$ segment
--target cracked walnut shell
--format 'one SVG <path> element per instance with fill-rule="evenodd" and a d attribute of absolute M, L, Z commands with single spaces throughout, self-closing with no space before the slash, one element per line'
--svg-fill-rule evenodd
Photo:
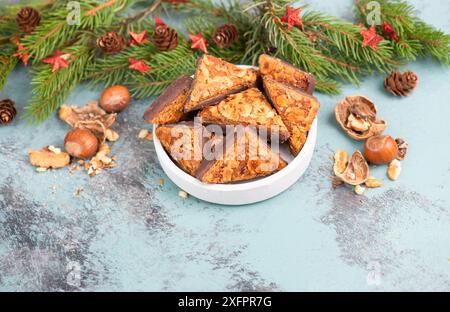
<path fill-rule="evenodd" d="M 369 169 L 368 165 L 361 152 L 357 149 L 348 161 L 347 167 L 345 169 L 338 177 L 342 179 L 346 183 L 352 185 L 359 185 L 364 183 L 369 177 Z"/>
<path fill-rule="evenodd" d="M 375 135 L 378 135 L 382 133 L 386 127 L 386 122 L 376 117 L 377 111 L 375 104 L 367 98 L 363 96 L 349 96 L 336 105 L 335 112 L 336 120 L 345 132 L 351 137 L 357 140 L 363 140 Z"/>

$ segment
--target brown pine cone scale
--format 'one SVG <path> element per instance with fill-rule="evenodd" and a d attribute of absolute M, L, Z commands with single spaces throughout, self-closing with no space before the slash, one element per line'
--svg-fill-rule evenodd
<path fill-rule="evenodd" d="M 111 54 L 120 52 L 121 51 L 126 47 L 126 43 L 124 38 L 119 34 L 115 32 L 107 32 L 97 39 L 97 45 L 103 53 L 107 53 Z"/>
<path fill-rule="evenodd" d="M 29 34 L 30 33 L 40 24 L 41 18 L 40 13 L 35 9 L 31 7 L 24 7 L 17 13 L 16 17 L 16 21 L 20 30 L 25 33 Z"/>
<path fill-rule="evenodd" d="M 384 86 L 387 91 L 396 96 L 407 96 L 414 90 L 417 85 L 418 81 L 418 77 L 415 73 L 411 71 L 407 71 L 403 74 L 398 71 L 393 71 L 389 76 L 385 78 L 384 82 Z"/>
<path fill-rule="evenodd" d="M 212 38 L 215 44 L 220 48 L 227 48 L 231 46 L 237 39 L 238 35 L 238 31 L 237 27 L 233 24 L 227 24 L 220 26 L 215 29 L 212 35 Z"/>
<path fill-rule="evenodd" d="M 178 45 L 178 34 L 175 29 L 171 28 L 166 25 L 160 25 L 156 27 L 155 32 L 154 32 L 152 37 L 153 43 L 157 46 L 160 51 L 169 51 L 175 49 Z"/>
<path fill-rule="evenodd" d="M 15 105 L 14 101 L 13 101 L 9 99 L 5 99 L 0 101 L 0 124 L 4 125 L 8 124 L 13 120 L 17 113 L 17 112 L 14 106 Z"/>

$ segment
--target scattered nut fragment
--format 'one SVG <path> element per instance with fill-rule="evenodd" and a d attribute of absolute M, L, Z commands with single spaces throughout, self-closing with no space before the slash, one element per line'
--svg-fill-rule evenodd
<path fill-rule="evenodd" d="M 180 195 L 178 196 L 184 199 L 187 199 L 188 197 L 188 193 L 184 191 L 179 191 L 178 195 Z"/>
<path fill-rule="evenodd" d="M 354 192 L 358 195 L 362 195 L 364 193 L 365 189 L 365 188 L 358 184 L 359 185 L 355 185 L 354 190 Z"/>
<path fill-rule="evenodd" d="M 331 184 L 333 189 L 335 189 L 344 183 L 341 179 L 336 176 L 332 177 L 332 179 Z"/>
<path fill-rule="evenodd" d="M 117 167 L 114 161 L 118 158 L 116 156 L 108 157 L 110 149 L 107 143 L 103 143 L 100 147 L 97 153 L 89 162 L 85 162 L 84 167 L 90 177 L 97 175 L 102 169 L 107 169 Z"/>
<path fill-rule="evenodd" d="M 344 171 L 347 166 L 348 159 L 348 155 L 345 151 L 338 149 L 337 149 L 334 156 L 334 168 L 333 166 L 334 174 L 337 176 L 341 175 Z"/>
<path fill-rule="evenodd" d="M 28 151 L 30 162 L 33 165 L 43 168 L 61 168 L 67 166 L 70 162 L 70 157 L 68 153 L 62 152 L 56 153 L 49 149 L 49 147 L 45 147 L 40 150 L 30 150 Z"/>
<path fill-rule="evenodd" d="M 396 138 L 395 141 L 397 143 L 398 147 L 398 153 L 396 158 L 399 160 L 403 160 L 406 156 L 407 151 L 408 149 L 408 145 L 406 141 L 404 139 L 400 138 Z"/>
<path fill-rule="evenodd" d="M 151 132 L 149 132 L 147 136 L 144 138 L 149 141 L 153 141 L 153 133 Z"/>
<path fill-rule="evenodd" d="M 139 140 L 140 139 L 143 139 L 147 137 L 149 133 L 150 132 L 146 129 L 141 129 L 138 135 Z"/>
<path fill-rule="evenodd" d="M 390 179 L 394 181 L 397 180 L 401 172 L 401 163 L 399 160 L 395 159 L 389 164 L 387 174 L 389 178 Z"/>
<path fill-rule="evenodd" d="M 74 195 L 76 196 L 80 196 L 83 191 L 84 191 L 84 188 L 83 187 L 79 187 L 76 191 Z"/>
<path fill-rule="evenodd" d="M 119 138 L 119 134 L 116 132 L 110 129 L 107 129 L 105 133 L 106 140 L 113 142 L 118 140 Z"/>
<path fill-rule="evenodd" d="M 159 181 L 159 185 L 162 186 L 163 186 L 165 182 L 163 178 L 160 178 Z"/>
<path fill-rule="evenodd" d="M 80 166 L 79 168 L 78 164 L 74 164 L 69 167 L 69 172 L 72 174 L 78 171 L 79 169 L 80 171 Z"/>
<path fill-rule="evenodd" d="M 37 167 L 36 170 L 38 172 L 46 172 L 47 170 L 47 168 L 43 167 Z"/>
<path fill-rule="evenodd" d="M 381 180 L 379 180 L 372 176 L 369 176 L 367 180 L 365 182 L 365 186 L 369 188 L 374 188 L 381 187 L 383 185 L 383 181 Z"/>

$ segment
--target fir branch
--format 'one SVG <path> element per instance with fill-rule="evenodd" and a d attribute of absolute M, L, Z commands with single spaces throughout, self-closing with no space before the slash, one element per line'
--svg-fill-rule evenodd
<path fill-rule="evenodd" d="M 44 64 L 36 65 L 33 70 L 34 76 L 31 83 L 34 87 L 32 92 L 33 96 L 30 101 L 31 105 L 26 107 L 27 111 L 25 115 L 26 119 L 39 123 L 49 117 L 66 99 L 82 79 L 84 75 L 84 71 L 87 65 L 93 60 L 95 50 L 90 47 L 85 45 L 81 40 L 79 44 L 68 48 L 65 52 L 69 52 L 73 53 L 68 68 L 61 68 L 53 73 L 50 65 Z"/>
<path fill-rule="evenodd" d="M 4 87 L 10 74 L 15 67 L 18 62 L 18 59 L 12 56 L 15 52 L 14 46 L 11 44 L 7 44 L 9 45 L 2 46 L 0 49 L 0 89 L 1 91 Z"/>
<path fill-rule="evenodd" d="M 413 6 L 402 0 L 378 0 L 381 8 L 381 19 L 391 25 L 395 30 L 399 39 L 399 43 L 393 43 L 395 53 L 400 57 L 409 60 L 415 60 L 417 56 L 425 56 L 429 54 L 443 64 L 450 65 L 450 35 L 445 33 L 426 23 L 416 16 L 415 11 Z M 367 5 L 371 0 L 355 0 L 355 5 L 357 16 L 362 23 L 367 23 L 367 16 L 370 12 L 367 9 Z"/>

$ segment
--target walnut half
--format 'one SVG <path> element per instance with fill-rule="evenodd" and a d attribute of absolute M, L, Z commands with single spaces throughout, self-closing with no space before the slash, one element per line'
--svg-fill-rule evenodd
<path fill-rule="evenodd" d="M 386 127 L 386 122 L 376 117 L 377 109 L 373 102 L 363 96 L 349 96 L 336 105 L 335 112 L 336 120 L 345 132 L 351 137 L 358 140 L 363 140 L 374 135 L 378 135 L 382 133 Z"/>
<path fill-rule="evenodd" d="M 61 168 L 67 166 L 70 162 L 70 155 L 57 149 L 51 146 L 50 147 L 46 146 L 40 150 L 30 150 L 28 151 L 30 162 L 31 164 L 39 167 L 40 168 Z"/>

